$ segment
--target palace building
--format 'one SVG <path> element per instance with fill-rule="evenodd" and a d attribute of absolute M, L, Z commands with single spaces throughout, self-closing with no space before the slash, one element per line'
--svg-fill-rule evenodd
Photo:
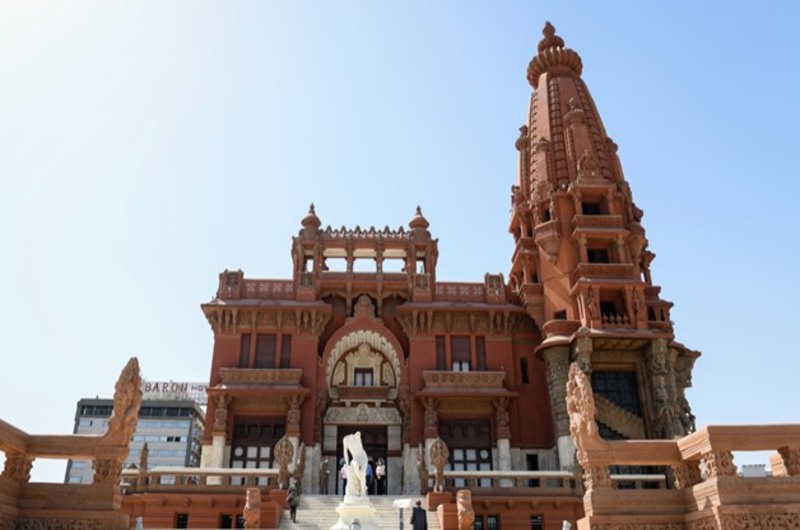
<path fill-rule="evenodd" d="M 308 464 L 303 479 L 304 492 L 317 491 L 319 460 L 340 461 L 342 436 L 360 430 L 369 456 L 386 460 L 389 494 L 419 493 L 418 452 L 440 437 L 450 449 L 450 470 L 573 470 L 575 448 L 570 438 L 565 393 L 568 363 L 576 361 L 589 376 L 596 395 L 600 428 L 607 439 L 675 438 L 693 431 L 693 417 L 684 394 L 697 353 L 676 342 L 669 314 L 672 303 L 662 299 L 649 270 L 653 259 L 642 223 L 642 212 L 636 205 L 616 151 L 581 75 L 582 62 L 548 23 L 526 76 L 533 89 L 527 117 L 518 137 L 519 171 L 512 189 L 509 230 L 515 242 L 508 275 L 488 274 L 472 283 L 454 283 L 438 277 L 435 229 L 418 209 L 405 228 L 326 228 L 312 205 L 292 243 L 293 276 L 285 279 L 249 278 L 242 270 L 221 272 L 216 297 L 201 307 L 214 332 L 207 421 L 203 438 L 202 466 L 256 469 L 273 465 L 272 447 L 286 434 L 296 448 L 302 444 Z M 333 468 L 328 491 L 340 488 Z M 502 264 L 502 259 L 487 262 L 488 268 Z"/>

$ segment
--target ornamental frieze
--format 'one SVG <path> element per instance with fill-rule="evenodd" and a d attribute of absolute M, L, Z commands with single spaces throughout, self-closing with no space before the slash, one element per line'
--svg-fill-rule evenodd
<path fill-rule="evenodd" d="M 485 388 L 504 389 L 503 384 L 506 372 L 498 371 L 470 372 L 434 371 L 427 370 L 423 372 L 423 378 L 426 387 L 474 387 Z"/>
<path fill-rule="evenodd" d="M 220 376 L 223 384 L 242 384 L 285 385 L 299 385 L 302 375 L 302 369 L 251 369 L 229 368 L 220 368 Z"/>
<path fill-rule="evenodd" d="M 325 424 L 378 424 L 401 425 L 402 419 L 399 412 L 394 408 L 382 408 L 370 407 L 365 404 L 361 404 L 356 407 L 332 407 L 328 409 L 324 419 Z"/>

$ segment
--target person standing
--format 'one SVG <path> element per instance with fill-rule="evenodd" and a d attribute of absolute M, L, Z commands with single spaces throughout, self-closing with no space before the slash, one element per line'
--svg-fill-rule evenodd
<path fill-rule="evenodd" d="M 410 521 L 413 530 L 428 530 L 427 519 L 427 514 L 423 508 L 420 500 L 417 500 L 416 505 L 413 509 L 412 514 Z"/>
<path fill-rule="evenodd" d="M 342 481 L 343 486 L 342 487 L 342 495 L 346 495 L 347 486 L 348 478 L 348 466 L 342 460 L 341 470 L 340 468 L 339 477 Z"/>
<path fill-rule="evenodd" d="M 296 514 L 300 499 L 298 498 L 300 497 L 299 493 L 294 485 L 289 488 L 286 500 L 290 509 L 290 517 L 292 522 L 297 523 Z"/>
<path fill-rule="evenodd" d="M 370 460 L 367 464 L 366 475 L 366 486 L 367 486 L 366 490 L 367 494 L 371 492 L 373 480 L 373 468 L 372 463 Z"/>
<path fill-rule="evenodd" d="M 320 494 L 324 495 L 328 495 L 328 485 L 330 472 L 329 461 L 327 457 L 323 457 L 319 465 L 319 480 Z"/>
<path fill-rule="evenodd" d="M 375 471 L 376 483 L 375 491 L 377 495 L 386 495 L 386 467 L 384 462 L 382 458 L 379 458 L 376 467 Z"/>

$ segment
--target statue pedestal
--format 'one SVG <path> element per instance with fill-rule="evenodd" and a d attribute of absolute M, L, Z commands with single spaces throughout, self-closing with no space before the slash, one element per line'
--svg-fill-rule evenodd
<path fill-rule="evenodd" d="M 375 515 L 376 509 L 372 507 L 369 497 L 354 496 L 346 495 L 343 502 L 335 509 L 339 515 L 339 520 L 332 528 L 332 530 L 348 530 L 353 520 L 358 519 L 361 530 L 379 530 L 375 520 Z"/>

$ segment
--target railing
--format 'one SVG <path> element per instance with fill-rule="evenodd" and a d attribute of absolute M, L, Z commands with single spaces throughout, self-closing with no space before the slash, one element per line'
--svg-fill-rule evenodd
<path fill-rule="evenodd" d="M 272 385 L 299 385 L 302 377 L 302 369 L 258 369 L 236 368 L 220 368 L 220 376 L 223 384 L 249 384 Z"/>
<path fill-rule="evenodd" d="M 485 284 L 474 283 L 438 282 L 435 284 L 434 299 L 436 301 L 472 302 L 485 303 L 486 301 Z"/>
<path fill-rule="evenodd" d="M 459 489 L 467 488 L 480 495 L 491 495 L 495 493 L 499 495 L 523 494 L 534 495 L 570 495 L 579 493 L 574 473 L 563 471 L 459 471 L 444 470 L 445 490 L 452 491 Z"/>
<path fill-rule="evenodd" d="M 470 388 L 503 388 L 503 382 L 506 374 L 502 371 L 480 371 L 464 372 L 426 370 L 422 373 L 426 388 L 436 387 L 459 388 L 467 387 Z"/>
<path fill-rule="evenodd" d="M 243 281 L 242 298 L 295 300 L 294 284 L 293 280 L 251 280 L 245 279 Z"/>
<path fill-rule="evenodd" d="M 570 280 L 573 285 L 578 282 L 581 278 L 594 279 L 627 279 L 631 280 L 636 279 L 636 272 L 634 264 L 610 263 L 586 263 L 584 262 L 579 264 L 571 274 Z"/>
<path fill-rule="evenodd" d="M 131 469 L 122 471 L 122 478 L 121 487 L 124 494 L 151 492 L 169 493 L 194 492 L 202 490 L 206 492 L 244 492 L 249 487 L 260 487 L 267 490 L 278 488 L 278 469 L 252 469 L 160 467 L 148 470 L 147 473 L 140 473 L 139 470 Z"/>
<path fill-rule="evenodd" d="M 622 216 L 617 215 L 575 215 L 571 223 L 575 229 L 595 229 L 620 230 L 624 229 Z"/>

